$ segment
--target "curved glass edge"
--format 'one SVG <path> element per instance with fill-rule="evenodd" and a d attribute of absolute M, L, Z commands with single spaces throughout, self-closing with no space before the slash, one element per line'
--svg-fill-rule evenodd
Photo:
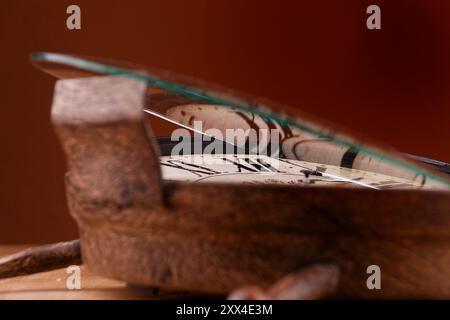
<path fill-rule="evenodd" d="M 350 142 L 336 135 L 331 135 L 325 131 L 314 128 L 310 125 L 301 123 L 291 117 L 278 115 L 272 112 L 259 109 L 257 105 L 238 103 L 221 98 L 211 93 L 205 93 L 200 89 L 186 86 L 160 79 L 155 76 L 148 73 L 105 64 L 70 55 L 64 54 L 41 52 L 31 54 L 31 60 L 36 62 L 39 61 L 55 63 L 94 73 L 126 77 L 145 82 L 150 86 L 165 90 L 191 98 L 198 99 L 208 103 L 219 105 L 230 108 L 235 108 L 246 112 L 250 112 L 258 115 L 263 118 L 268 118 L 282 125 L 288 125 L 318 137 L 327 139 L 341 146 L 353 148 L 366 155 L 386 162 L 393 165 L 423 176 L 450 187 L 450 180 L 432 173 L 425 169 L 400 159 L 369 148 L 361 144 Z"/>

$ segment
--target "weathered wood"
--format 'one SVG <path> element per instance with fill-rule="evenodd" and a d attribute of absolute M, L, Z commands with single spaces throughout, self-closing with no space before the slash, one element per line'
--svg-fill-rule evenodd
<path fill-rule="evenodd" d="M 71 265 L 76 265 L 81 264 L 81 260 L 80 241 L 78 240 L 71 241 L 29 248 L 14 254 L 0 258 L 0 278 L 14 277 L 58 269 L 64 267 Z"/>
<path fill-rule="evenodd" d="M 391 191 L 361 190 L 356 198 L 353 189 L 253 186 L 182 184 L 166 184 L 166 201 L 171 211 L 149 211 L 138 209 L 114 213 L 116 221 L 105 222 L 107 209 L 72 201 L 73 210 L 85 209 L 81 224 L 81 237 L 83 245 L 83 257 L 90 267 L 98 273 L 136 283 L 178 290 L 191 290 L 215 293 L 225 293 L 246 285 L 269 286 L 282 277 L 307 263 L 325 261 L 334 262 L 341 270 L 341 280 L 337 292 L 337 296 L 374 298 L 450 296 L 450 283 L 447 278 L 450 264 L 450 221 L 446 216 L 450 199 L 443 193 L 416 191 Z M 369 290 L 366 286 L 367 266 L 378 264 L 382 270 L 383 290 Z"/>
<path fill-rule="evenodd" d="M 126 281 L 134 285 L 146 285 L 169 289 L 224 294 L 242 286 L 256 286 L 265 289 L 284 276 L 310 263 L 332 263 L 340 269 L 341 279 L 334 296 L 363 298 L 450 297 L 450 199 L 448 191 L 402 190 L 383 190 L 266 185 L 204 184 L 170 183 L 161 180 L 157 149 L 152 145 L 149 130 L 145 129 L 141 111 L 145 87 L 137 81 L 113 77 L 61 80 L 56 87 L 52 119 L 67 156 L 69 172 L 66 181 L 69 208 L 79 225 L 83 260 L 89 269 L 102 275 Z M 367 267 L 373 264 L 380 265 L 382 272 L 382 290 L 369 290 L 366 285 Z"/>
<path fill-rule="evenodd" d="M 256 287 L 248 287 L 235 290 L 228 297 L 229 300 L 314 300 L 326 298 L 333 293 L 337 286 L 339 279 L 339 270 L 335 265 L 327 264 L 315 264 L 305 267 L 294 273 L 289 274 L 278 281 L 266 290 Z"/>
<path fill-rule="evenodd" d="M 184 299 L 202 298 L 204 297 L 187 293 L 161 291 L 155 292 L 150 288 L 138 288 L 132 287 L 121 281 L 103 277 L 102 276 L 91 272 L 82 264 L 80 270 L 81 290 L 69 290 L 67 287 L 67 281 L 72 274 L 68 274 L 66 268 L 29 275 L 20 276 L 12 278 L 0 279 L 0 300 L 7 300 L 11 299 L 16 300 L 26 299 L 43 300 L 74 300 L 79 299 L 83 300 L 92 299 L 149 299 L 153 300 L 166 299 Z M 27 248 L 27 246 L 21 245 L 0 245 L 0 259 L 15 252 L 19 252 Z"/>
<path fill-rule="evenodd" d="M 161 179 L 157 149 L 147 137 L 150 130 L 142 121 L 146 87 L 144 83 L 131 79 L 115 77 L 95 77 L 96 78 L 61 80 L 56 84 L 52 110 L 52 122 L 66 154 L 69 170 L 66 178 L 79 196 L 91 199 L 92 204 L 102 202 L 102 206 L 115 206 L 122 208 L 144 205 L 155 205 L 162 201 Z"/>

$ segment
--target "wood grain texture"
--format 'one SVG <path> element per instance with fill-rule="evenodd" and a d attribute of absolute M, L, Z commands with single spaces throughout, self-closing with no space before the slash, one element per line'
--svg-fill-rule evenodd
<path fill-rule="evenodd" d="M 326 298 L 334 292 L 339 281 L 339 270 L 336 266 L 329 264 L 313 264 L 302 268 L 296 272 L 287 275 L 265 290 L 258 287 L 246 287 L 235 290 L 228 297 L 229 300 L 314 300 Z"/>
<path fill-rule="evenodd" d="M 72 241 L 62 242 L 58 243 L 29 248 L 11 255 L 0 258 L 0 278 L 5 278 L 36 273 L 46 271 L 57 269 L 68 266 L 81 264 L 81 253 L 79 240 L 74 240 Z"/>
<path fill-rule="evenodd" d="M 36 274 L 5 279 L 0 279 L 0 300 L 16 299 L 21 300 L 35 299 L 42 300 L 73 300 L 124 299 L 192 299 L 198 297 L 189 293 L 177 293 L 160 291 L 156 293 L 150 288 L 131 287 L 122 281 L 111 279 L 96 275 L 89 271 L 85 266 L 81 266 L 81 290 L 69 290 L 66 286 L 66 282 L 68 275 L 65 268 Z M 28 248 L 30 246 L 18 245 L 0 245 L 0 258 Z"/>
<path fill-rule="evenodd" d="M 151 131 L 145 130 L 143 117 L 136 110 L 143 107 L 143 102 L 132 95 L 143 97 L 145 90 L 140 83 L 114 77 L 61 80 L 55 93 L 53 120 L 68 160 L 69 171 L 66 177 L 66 186 L 69 209 L 79 226 L 83 261 L 93 272 L 136 285 L 157 287 L 162 289 L 224 295 L 237 288 L 248 286 L 257 286 L 265 289 L 288 274 L 312 263 L 332 263 L 339 268 L 341 276 L 335 293 L 335 297 L 370 298 L 450 298 L 450 197 L 448 191 L 398 190 L 383 190 L 269 185 L 168 183 L 161 180 L 157 148 L 150 142 Z M 382 271 L 382 290 L 369 290 L 366 285 L 368 265 L 378 264 Z M 98 103 L 99 114 L 94 114 Z"/>

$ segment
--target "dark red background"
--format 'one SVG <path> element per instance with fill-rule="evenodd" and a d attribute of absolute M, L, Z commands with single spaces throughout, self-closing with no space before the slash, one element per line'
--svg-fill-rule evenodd
<path fill-rule="evenodd" d="M 63 182 L 65 167 L 63 155 L 50 125 L 49 116 L 54 79 L 34 69 L 28 61 L 29 53 L 35 51 L 66 52 L 128 60 L 141 64 L 159 67 L 195 76 L 301 108 L 306 111 L 361 132 L 370 138 L 392 145 L 401 150 L 450 162 L 450 1 L 264 1 L 260 0 L 160 1 L 66 1 L 2 0 L 0 6 L 1 115 L 0 120 L 2 163 L 0 171 L 0 243 L 49 242 L 77 237 L 76 228 L 66 209 Z M 82 12 L 82 31 L 70 31 L 65 28 L 66 8 L 70 4 L 79 4 Z M 382 10 L 382 30 L 370 31 L 365 28 L 366 9 L 369 4 L 378 4 Z"/>

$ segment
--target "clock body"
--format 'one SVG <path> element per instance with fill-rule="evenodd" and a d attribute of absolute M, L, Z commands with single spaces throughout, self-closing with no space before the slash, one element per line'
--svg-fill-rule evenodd
<path fill-rule="evenodd" d="M 70 211 L 79 226 L 83 262 L 93 271 L 102 275 L 123 280 L 135 285 L 224 295 L 239 287 L 253 285 L 265 288 L 284 276 L 313 264 L 322 263 L 333 264 L 339 271 L 339 283 L 331 296 L 361 298 L 450 297 L 450 227 L 448 178 L 413 161 L 388 151 L 364 147 L 353 149 L 344 144 L 331 145 L 328 136 L 311 139 L 308 135 L 290 134 L 284 137 L 281 156 L 275 158 L 269 155 L 232 152 L 196 152 L 180 154 L 154 140 L 151 129 L 146 123 L 142 110 L 149 96 L 146 84 L 136 80 L 119 77 L 92 77 L 61 80 L 56 84 L 52 112 L 52 121 L 67 158 L 66 192 Z M 172 109 L 170 94 L 168 101 L 153 100 L 167 111 L 174 111 L 170 119 L 182 125 L 191 120 L 175 118 L 205 107 L 200 105 Z M 370 290 L 367 286 L 367 269 L 375 264 L 382 269 L 383 290 Z M 230 112 L 213 117 L 227 120 L 230 126 L 237 123 Z"/>

